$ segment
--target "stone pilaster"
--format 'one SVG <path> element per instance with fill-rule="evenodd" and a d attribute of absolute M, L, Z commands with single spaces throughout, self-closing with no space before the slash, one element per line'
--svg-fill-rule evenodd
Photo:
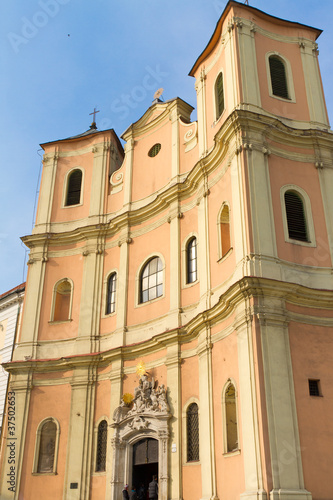
<path fill-rule="evenodd" d="M 109 155 L 109 145 L 103 144 L 93 147 L 94 159 L 93 163 L 91 187 L 91 192 L 89 212 L 89 216 L 98 216 L 102 217 L 105 212 L 106 183 L 107 175 L 107 167 Z"/>
<path fill-rule="evenodd" d="M 239 397 L 241 417 L 242 433 L 242 448 L 241 452 L 243 457 L 245 478 L 245 490 L 241 496 L 242 500 L 266 500 L 267 496 L 263 486 L 262 469 L 259 436 L 259 427 L 257 411 L 257 403 L 255 379 L 253 346 L 251 320 L 252 320 L 246 302 L 242 302 L 237 308 L 235 322 L 234 326 L 237 332 L 237 341 L 239 372 Z"/>
<path fill-rule="evenodd" d="M 195 87 L 197 94 L 197 106 L 198 128 L 199 152 L 200 157 L 206 154 L 207 148 L 207 126 L 206 97 L 206 76 L 205 71 L 203 68 L 200 73 L 199 77 L 196 81 Z"/>
<path fill-rule="evenodd" d="M 90 488 L 92 449 L 93 426 L 95 391 L 96 367 L 92 366 L 86 368 L 76 369 L 74 375 L 72 383 L 71 409 L 69 429 L 67 441 L 67 449 L 66 468 L 64 488 L 64 500 L 88 500 L 90 497 Z M 71 483 L 77 483 L 77 489 L 70 488 Z"/>
<path fill-rule="evenodd" d="M 5 427 L 2 436 L 4 439 L 2 443 L 2 453 L 3 459 L 0 477 L 0 498 L 3 500 L 19 500 L 21 474 L 25 448 L 26 430 L 29 411 L 30 397 L 32 386 L 32 375 L 28 373 L 11 375 L 7 397 L 6 406 L 6 414 L 11 416 L 10 424 L 5 417 L 3 423 Z M 12 479 L 14 484 L 8 482 Z M 14 473 L 12 477 L 9 476 Z"/>
<path fill-rule="evenodd" d="M 201 500 L 217 499 L 216 474 L 215 454 L 214 433 L 213 398 L 212 375 L 212 362 L 211 355 L 212 345 L 210 337 L 210 327 L 207 325 L 200 335 L 198 341 L 198 347 L 197 351 L 199 359 L 199 396 L 200 402 L 199 425 L 199 430 L 200 442 L 199 441 L 200 454 L 202 490 Z"/>
<path fill-rule="evenodd" d="M 262 298 L 257 316 L 260 324 L 265 387 L 272 472 L 273 488 L 270 494 L 270 500 L 311 500 L 312 496 L 304 487 L 303 473 L 298 428 L 296 406 L 288 331 L 288 325 L 286 321 L 283 300 L 270 298 L 267 306 Z"/>
<path fill-rule="evenodd" d="M 168 347 L 166 364 L 167 368 L 167 380 L 169 391 L 169 401 L 171 412 L 173 417 L 170 421 L 170 438 L 169 443 L 170 461 L 169 468 L 171 481 L 169 488 L 169 498 L 173 500 L 178 500 L 182 499 L 182 464 L 181 460 L 182 454 L 182 446 L 181 423 L 182 419 L 181 396 L 181 366 L 180 349 L 178 344 L 176 344 Z M 175 446 L 176 451 L 173 450 Z"/>
<path fill-rule="evenodd" d="M 307 98 L 310 116 L 310 120 L 314 125 L 329 128 L 329 123 L 325 103 L 318 61 L 318 47 L 316 43 L 308 40 L 300 40 L 299 44 L 300 48 L 304 74 Z"/>

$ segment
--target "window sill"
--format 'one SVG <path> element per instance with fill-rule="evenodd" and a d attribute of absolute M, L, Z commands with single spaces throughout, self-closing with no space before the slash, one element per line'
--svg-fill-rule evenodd
<path fill-rule="evenodd" d="M 149 300 L 145 302 L 141 302 L 136 304 L 135 307 L 142 307 L 158 301 L 164 298 L 165 298 L 165 294 L 162 295 L 153 299 Z"/>
<path fill-rule="evenodd" d="M 279 100 L 283 102 L 290 103 L 296 103 L 296 100 L 291 98 L 290 97 L 286 98 L 280 96 L 274 95 L 274 94 L 270 92 L 269 94 L 270 96 L 271 97 L 275 99 Z"/>
<path fill-rule="evenodd" d="M 53 476 L 57 475 L 57 472 L 32 472 L 32 475 L 35 476 Z"/>
<path fill-rule="evenodd" d="M 230 248 L 226 254 L 219 258 L 217 262 L 220 263 L 227 259 L 232 252 L 233 251 L 233 247 L 230 247 Z"/>
<path fill-rule="evenodd" d="M 183 466 L 190 466 L 201 465 L 201 464 L 200 460 L 196 460 L 191 461 L 188 461 L 183 463 Z"/>
<path fill-rule="evenodd" d="M 237 449 L 230 452 L 227 452 L 223 453 L 223 455 L 225 458 L 234 456 L 239 455 L 240 455 L 241 451 L 240 449 Z"/>
<path fill-rule="evenodd" d="M 54 321 L 52 320 L 48 322 L 50 326 L 51 325 L 55 325 L 60 324 L 69 323 L 73 321 L 72 319 L 70 319 L 66 320 Z"/>
<path fill-rule="evenodd" d="M 65 209 L 75 208 L 78 207 L 83 206 L 83 202 L 79 202 L 81 203 L 70 205 L 64 205 L 60 208 Z"/>
<path fill-rule="evenodd" d="M 112 317 L 116 315 L 116 311 L 114 311 L 114 312 L 106 314 L 105 313 L 102 317 L 102 319 L 106 319 Z"/>
<path fill-rule="evenodd" d="M 213 122 L 212 127 L 213 129 L 222 119 L 222 118 L 225 114 L 226 109 L 224 107 L 224 109 L 221 115 Z"/>
<path fill-rule="evenodd" d="M 98 471 L 92 473 L 93 476 L 98 476 L 96 477 L 100 476 L 104 476 L 106 475 L 106 471 L 99 471 L 97 472 Z"/>
<path fill-rule="evenodd" d="M 294 244 L 307 247 L 316 247 L 316 243 L 311 241 L 305 241 L 289 238 L 288 235 L 285 239 L 285 242 L 288 243 Z"/>
<path fill-rule="evenodd" d="M 192 287 L 198 284 L 199 282 L 198 278 L 197 280 L 194 281 L 190 283 L 184 283 L 182 288 L 184 289 Z"/>

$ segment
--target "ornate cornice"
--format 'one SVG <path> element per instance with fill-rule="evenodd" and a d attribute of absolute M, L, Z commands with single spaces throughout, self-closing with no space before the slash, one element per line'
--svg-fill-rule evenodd
<path fill-rule="evenodd" d="M 284 323 L 293 320 L 304 323 L 316 324 L 316 319 L 311 312 L 307 317 L 306 310 L 301 314 L 289 311 L 284 308 L 277 311 L 267 306 L 265 301 L 274 299 L 284 303 L 289 303 L 306 308 L 316 308 L 333 312 L 333 295 L 331 290 L 325 290 L 315 289 L 292 283 L 283 282 L 265 278 L 245 277 L 235 283 L 224 293 L 220 297 L 218 302 L 210 309 L 200 313 L 181 328 L 163 332 L 147 340 L 134 344 L 110 349 L 106 351 L 84 355 L 63 357 L 55 359 L 41 360 L 32 359 L 7 363 L 3 365 L 6 370 L 14 374 L 25 372 L 65 371 L 75 368 L 86 368 L 98 366 L 107 366 L 120 359 L 131 359 L 160 351 L 171 345 L 186 343 L 196 339 L 206 329 L 208 324 L 212 327 L 227 318 L 236 311 L 239 304 L 250 299 L 255 299 L 255 305 L 239 315 L 234 326 L 240 327 L 241 323 L 248 323 L 255 316 L 266 321 Z M 325 326 L 333 326 L 333 318 L 325 317 Z M 222 335 L 218 334 L 216 340 L 212 334 L 211 340 L 212 344 L 220 339 Z"/>

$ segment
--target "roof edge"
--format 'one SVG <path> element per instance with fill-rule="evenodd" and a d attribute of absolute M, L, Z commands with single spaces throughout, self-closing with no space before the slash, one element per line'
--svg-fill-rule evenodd
<path fill-rule="evenodd" d="M 117 134 L 113 128 L 109 129 L 103 130 L 96 130 L 90 134 L 84 135 L 84 133 L 76 136 L 72 136 L 67 138 L 41 143 L 40 146 L 41 147 L 45 150 L 44 146 L 48 146 L 54 144 L 62 142 L 75 142 L 75 141 L 89 138 L 97 136 L 97 135 L 102 133 L 111 132 L 114 136 L 119 147 L 120 151 L 124 152 L 123 147 Z"/>
<path fill-rule="evenodd" d="M 301 26 L 313 30 L 317 32 L 316 39 L 319 37 L 323 30 L 307 25 L 301 23 L 280 18 L 276 16 L 271 15 L 261 10 L 246 4 L 233 0 L 229 0 L 216 24 L 214 31 L 205 48 L 201 53 L 195 62 L 190 71 L 188 75 L 194 77 L 194 74 L 197 68 L 210 52 L 209 46 L 213 43 L 215 47 L 214 39 L 218 39 L 220 35 L 218 32 L 218 30 L 222 25 L 225 18 L 229 12 L 232 6 L 240 6 L 250 11 L 254 11 L 262 16 L 270 19 L 274 19 L 287 24 L 297 26 Z"/>

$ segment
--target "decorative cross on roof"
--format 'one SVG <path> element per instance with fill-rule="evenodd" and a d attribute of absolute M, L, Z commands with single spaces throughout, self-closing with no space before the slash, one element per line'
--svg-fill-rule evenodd
<path fill-rule="evenodd" d="M 100 113 L 99 109 L 97 112 L 95 107 L 93 113 L 88 114 L 91 115 L 93 115 L 93 122 L 91 123 L 95 124 L 96 123 L 95 120 L 95 116 L 99 111 Z"/>

